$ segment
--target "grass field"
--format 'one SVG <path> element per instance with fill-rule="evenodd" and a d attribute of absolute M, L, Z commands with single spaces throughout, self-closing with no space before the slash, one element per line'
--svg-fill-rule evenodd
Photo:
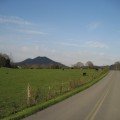
<path fill-rule="evenodd" d="M 29 82 L 29 84 L 33 95 L 34 97 L 36 93 L 37 98 L 36 101 L 38 101 L 34 104 L 42 103 L 50 99 L 66 92 L 70 91 L 76 87 L 77 87 L 83 84 L 94 80 L 94 79 L 99 77 L 104 73 L 103 70 L 95 71 L 97 70 L 93 70 L 87 69 L 89 70 L 71 69 L 67 69 L 63 70 L 59 69 L 14 69 L 4 68 L 0 68 L 0 118 L 2 118 L 11 115 L 9 114 L 13 114 L 27 107 L 28 107 L 27 102 L 27 87 Z M 88 74 L 85 76 L 83 76 L 83 72 L 85 72 Z"/>

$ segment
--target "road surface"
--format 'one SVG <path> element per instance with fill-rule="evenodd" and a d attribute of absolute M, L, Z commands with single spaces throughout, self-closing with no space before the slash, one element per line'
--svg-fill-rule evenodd
<path fill-rule="evenodd" d="M 61 102 L 46 109 L 28 117 L 22 120 L 120 120 L 120 71 L 111 71 L 107 76 L 97 83 L 91 87 L 86 90 L 71 97 Z"/>

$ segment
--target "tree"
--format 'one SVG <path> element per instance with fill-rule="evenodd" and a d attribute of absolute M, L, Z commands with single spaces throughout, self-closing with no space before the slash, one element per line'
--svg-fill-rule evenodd
<path fill-rule="evenodd" d="M 1 54 L 0 52 L 0 67 L 10 67 L 11 66 L 10 61 L 10 59 L 8 55 L 4 54 Z"/>
<path fill-rule="evenodd" d="M 94 64 L 90 61 L 88 61 L 87 63 L 86 61 L 86 66 L 89 68 L 93 68 Z"/>
<path fill-rule="evenodd" d="M 78 62 L 72 66 L 75 68 L 80 68 L 84 66 L 85 65 L 81 62 Z"/>
<path fill-rule="evenodd" d="M 120 61 L 116 61 L 118 62 L 115 62 L 114 66 L 115 68 L 115 70 L 120 70 Z"/>

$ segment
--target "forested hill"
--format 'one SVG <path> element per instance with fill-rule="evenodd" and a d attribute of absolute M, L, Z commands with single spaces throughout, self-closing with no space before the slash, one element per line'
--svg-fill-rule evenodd
<path fill-rule="evenodd" d="M 55 61 L 51 60 L 51 59 L 46 57 L 42 57 L 38 56 L 39 57 L 33 58 L 34 59 L 29 58 L 23 61 L 16 63 L 14 63 L 20 66 L 25 66 L 23 65 L 32 66 L 40 66 L 38 67 L 42 66 L 47 67 L 53 66 L 51 67 L 67 67 L 67 66 Z"/>

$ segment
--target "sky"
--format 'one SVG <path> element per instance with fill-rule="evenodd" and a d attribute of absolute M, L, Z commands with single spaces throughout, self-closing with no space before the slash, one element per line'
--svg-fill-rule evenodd
<path fill-rule="evenodd" d="M 18 62 L 23 60 L 27 58 L 34 58 L 38 56 L 45 56 L 69 66 L 73 65 L 77 62 L 81 62 L 85 63 L 88 61 L 92 61 L 96 65 L 110 65 L 117 61 L 120 61 L 120 0 L 0 0 L 0 53 L 6 53 L 12 58 L 14 62 Z"/>

